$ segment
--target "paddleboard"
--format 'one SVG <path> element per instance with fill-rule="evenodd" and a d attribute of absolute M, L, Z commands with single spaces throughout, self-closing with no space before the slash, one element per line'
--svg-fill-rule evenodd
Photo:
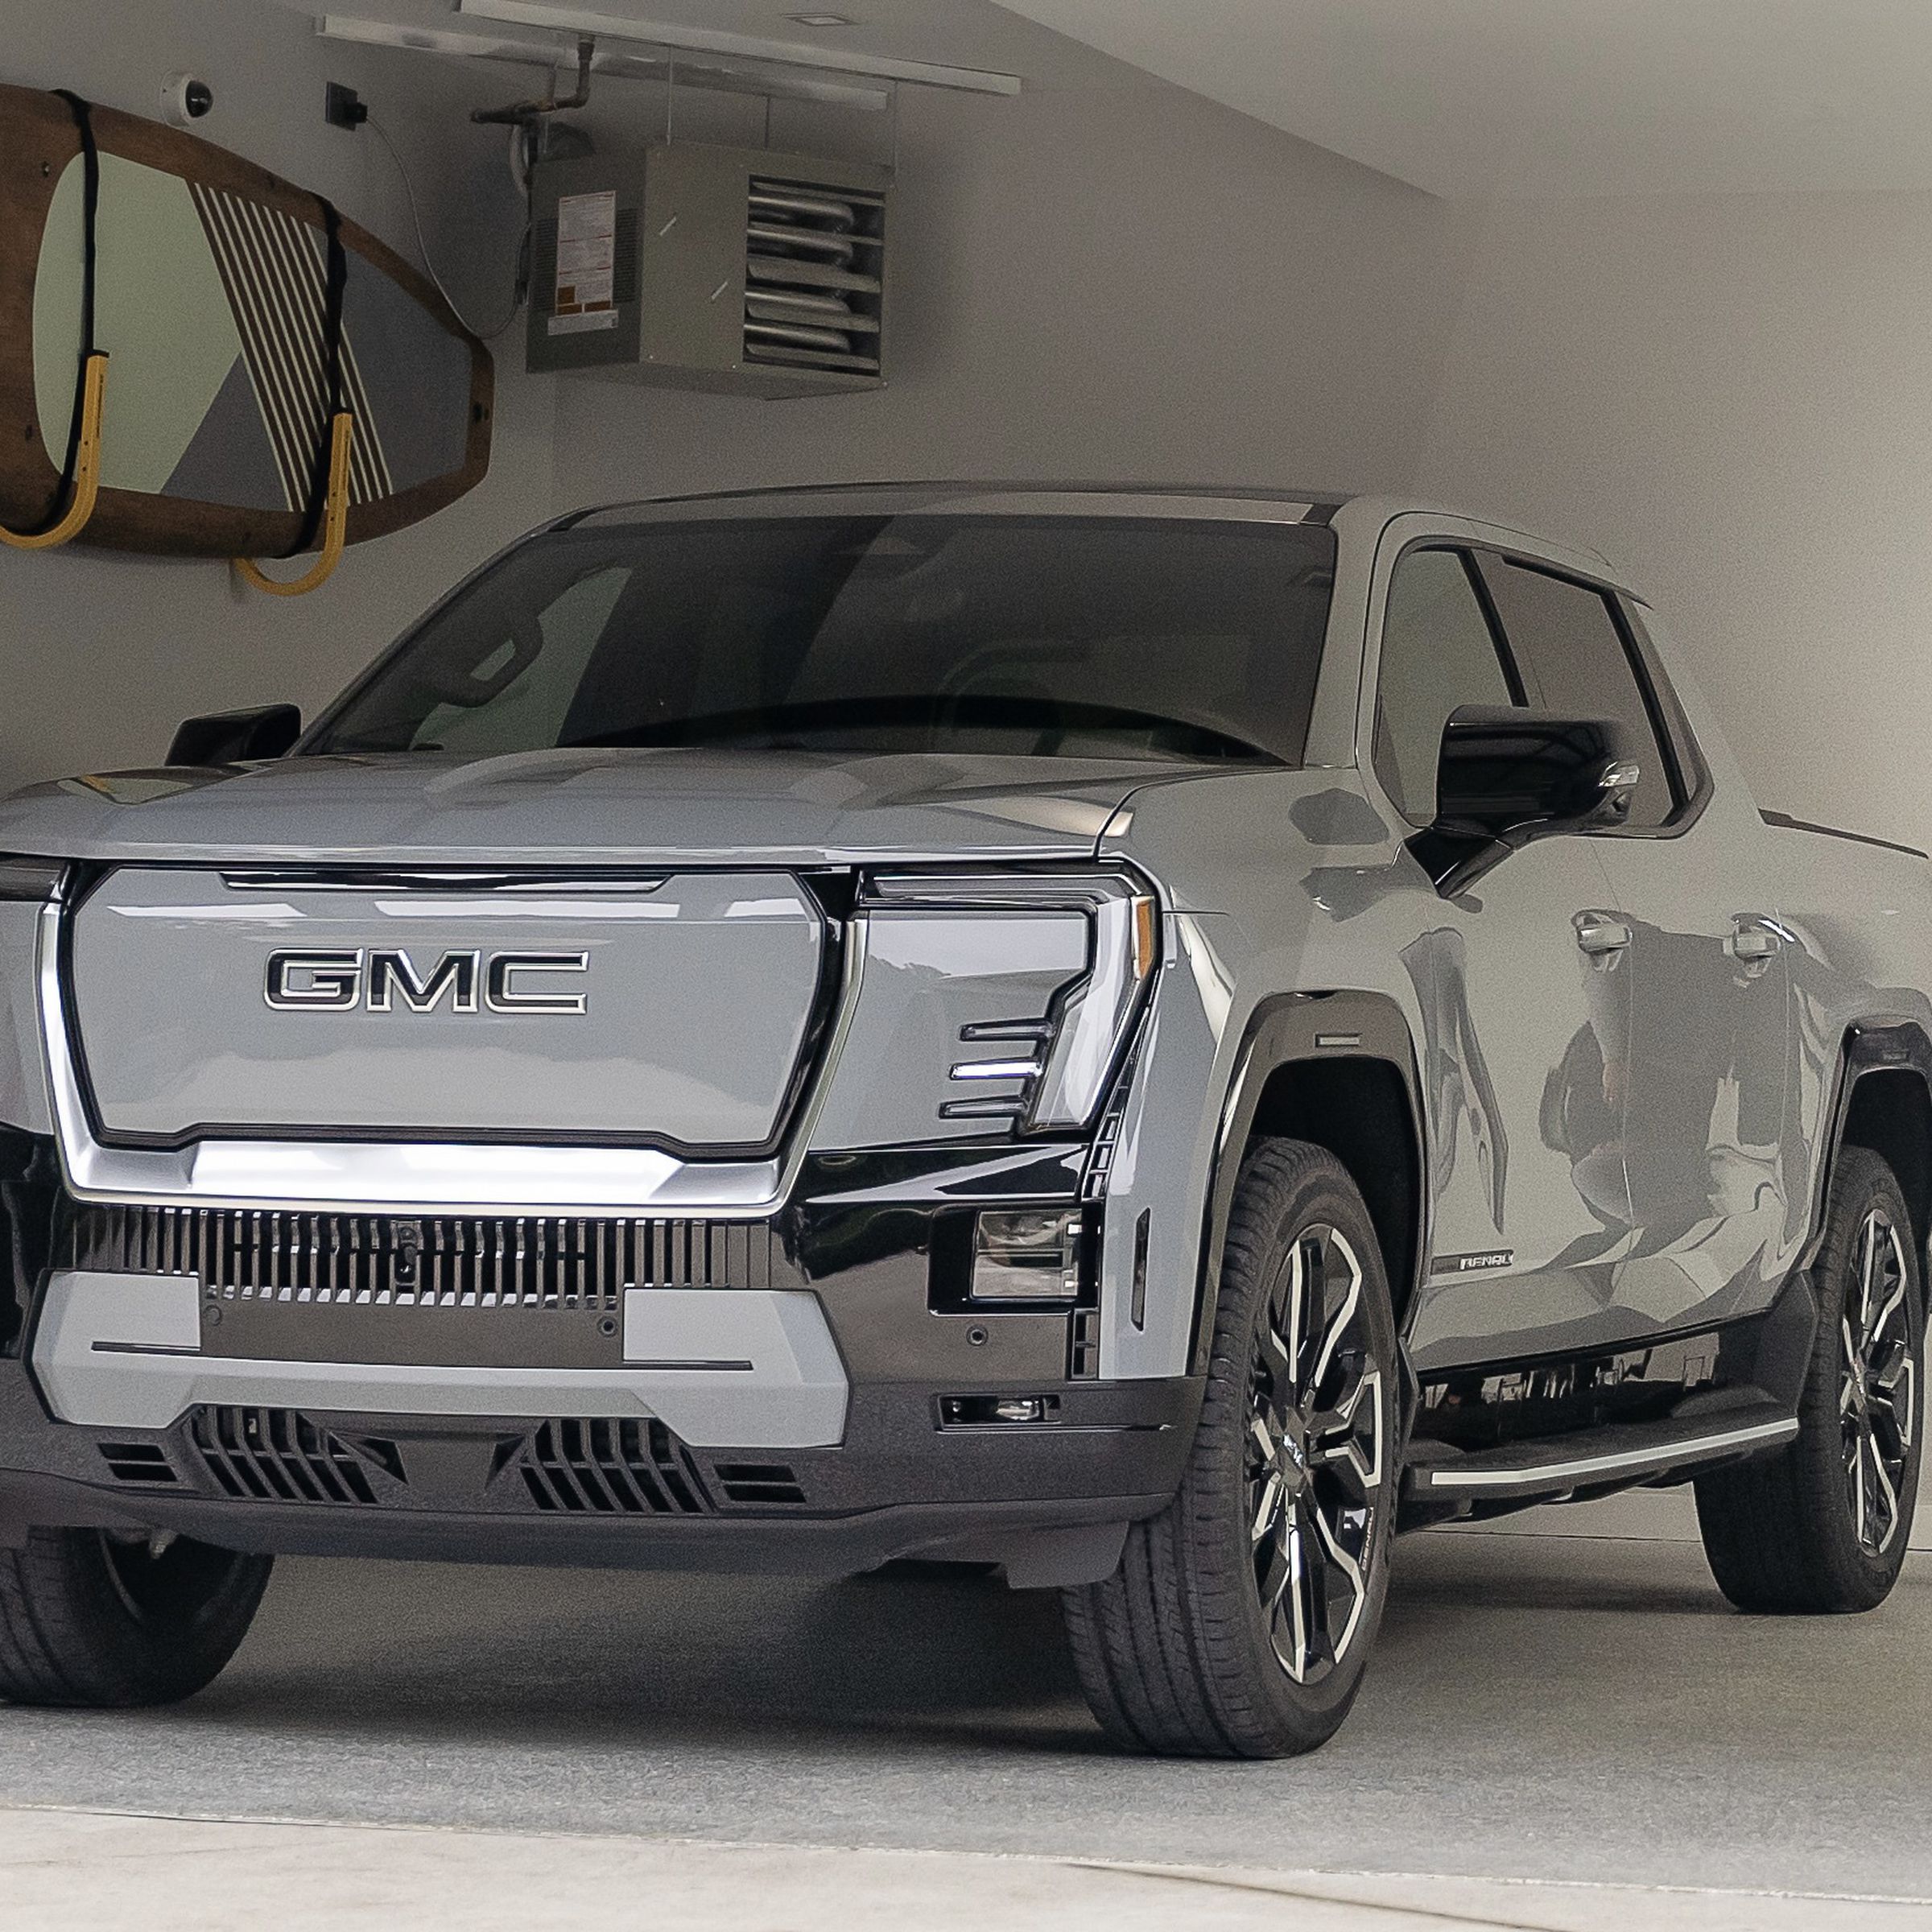
<path fill-rule="evenodd" d="M 155 553 L 272 558 L 303 535 L 319 443 L 325 436 L 328 244 L 320 199 L 204 139 L 142 118 L 97 106 L 91 115 L 101 170 L 96 227 L 96 346 L 109 356 L 102 415 L 100 497 L 80 542 Z M 489 356 L 426 278 L 371 234 L 342 220 L 341 400 L 356 417 L 347 539 L 352 543 L 396 531 L 444 507 L 482 479 L 489 461 L 493 374 Z M 0 86 L 0 522 L 15 530 L 36 526 L 58 507 L 82 344 L 85 181 L 80 130 L 66 101 L 42 92 Z"/>

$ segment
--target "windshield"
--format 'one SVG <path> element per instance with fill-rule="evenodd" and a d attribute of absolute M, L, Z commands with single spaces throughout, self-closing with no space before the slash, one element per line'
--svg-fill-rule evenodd
<path fill-rule="evenodd" d="M 306 753 L 448 751 L 479 757 L 556 747 L 704 745 L 880 753 L 926 751 L 1224 762 L 1300 762 L 1331 586 L 1334 537 L 1325 527 L 1231 520 L 914 514 L 645 522 L 551 531 L 514 549 L 419 628 L 353 688 L 302 747 Z"/>

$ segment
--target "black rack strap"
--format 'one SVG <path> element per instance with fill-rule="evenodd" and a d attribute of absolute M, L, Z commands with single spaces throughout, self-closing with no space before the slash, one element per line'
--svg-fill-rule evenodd
<path fill-rule="evenodd" d="M 341 217 L 332 201 L 319 196 L 327 246 L 323 320 L 324 394 L 322 414 L 303 522 L 294 543 L 279 555 L 291 559 L 315 547 L 324 527 L 330 477 L 333 423 L 344 407 L 342 364 L 344 298 L 347 271 L 346 252 L 341 237 Z"/>

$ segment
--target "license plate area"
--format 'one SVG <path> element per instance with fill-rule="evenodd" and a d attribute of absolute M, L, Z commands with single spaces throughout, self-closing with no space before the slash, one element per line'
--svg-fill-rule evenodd
<path fill-rule="evenodd" d="M 457 1368 L 618 1368 L 625 1364 L 621 1318 L 609 1311 L 579 1307 L 431 1307 L 375 1303 L 305 1303 L 260 1300 L 225 1301 L 204 1294 L 201 1305 L 201 1352 L 206 1356 L 249 1360 Z"/>

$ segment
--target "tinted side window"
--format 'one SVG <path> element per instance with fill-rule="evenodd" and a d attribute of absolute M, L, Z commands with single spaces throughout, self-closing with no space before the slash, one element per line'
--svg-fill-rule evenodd
<path fill-rule="evenodd" d="M 1437 767 L 1443 728 L 1451 714 L 1464 705 L 1506 706 L 1517 703 L 1464 555 L 1451 550 L 1412 550 L 1398 560 L 1391 580 L 1385 619 L 1373 755 L 1377 774 L 1392 799 L 1414 824 L 1426 825 L 1435 816 Z"/>
<path fill-rule="evenodd" d="M 1484 556 L 1481 568 L 1533 706 L 1565 717 L 1611 719 L 1624 725 L 1643 773 L 1628 822 L 1635 827 L 1657 828 L 1669 820 L 1677 804 L 1670 770 L 1621 633 L 1604 594 L 1587 585 L 1498 557 Z"/>

